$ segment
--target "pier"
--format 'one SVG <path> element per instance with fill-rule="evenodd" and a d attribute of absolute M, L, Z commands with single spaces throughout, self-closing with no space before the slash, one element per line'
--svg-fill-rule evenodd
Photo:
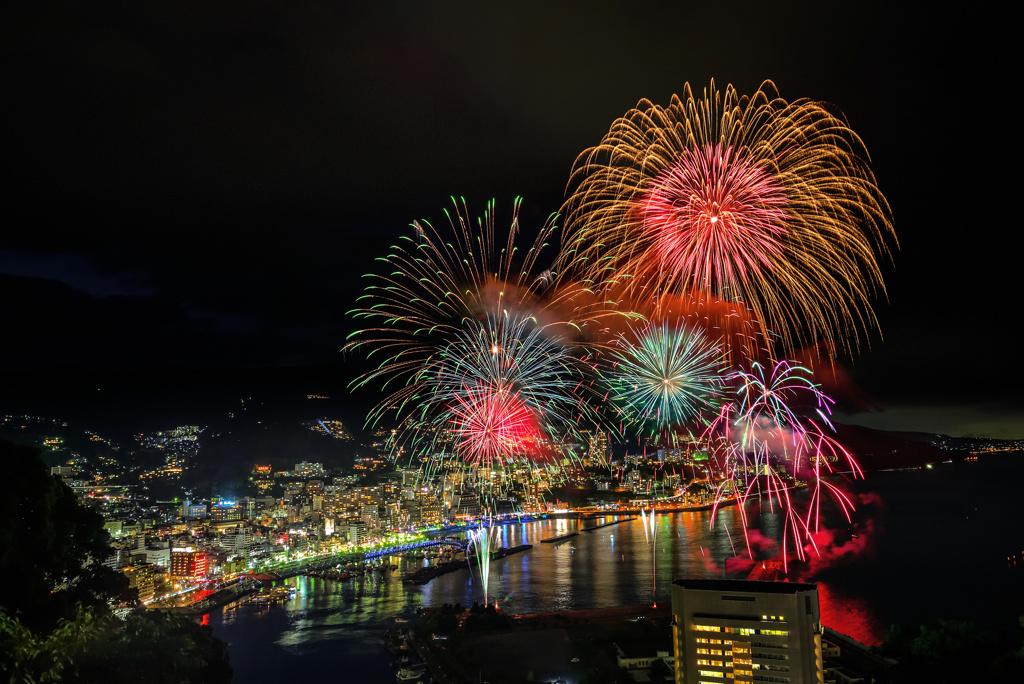
<path fill-rule="evenodd" d="M 496 560 L 532 549 L 534 545 L 528 544 L 527 544 L 507 548 L 505 547 L 491 553 L 491 559 Z"/>
<path fill-rule="evenodd" d="M 736 499 L 733 495 L 714 501 L 706 501 L 698 503 L 668 503 L 662 502 L 650 507 L 646 506 L 626 506 L 614 508 L 604 508 L 586 507 L 562 510 L 549 511 L 544 515 L 548 518 L 569 519 L 590 519 L 624 515 L 635 516 L 645 511 L 649 514 L 664 514 L 710 510 L 716 507 L 722 507 L 736 503 Z"/>
<path fill-rule="evenodd" d="M 609 526 L 616 525 L 622 523 L 631 521 L 637 519 L 634 517 L 630 517 L 619 520 L 613 521 L 590 527 L 581 528 L 582 531 L 587 532 L 591 532 L 598 529 Z"/>
<path fill-rule="evenodd" d="M 230 587 L 224 588 L 198 601 L 188 605 L 171 607 L 163 609 L 169 612 L 190 615 L 200 615 L 233 602 L 241 600 L 260 590 L 261 584 L 256 581 L 249 580 L 236 583 Z"/>

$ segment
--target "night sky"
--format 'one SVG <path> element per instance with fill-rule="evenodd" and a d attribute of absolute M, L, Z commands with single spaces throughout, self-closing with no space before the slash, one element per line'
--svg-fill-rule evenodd
<path fill-rule="evenodd" d="M 748 94 L 771 78 L 785 99 L 811 98 L 835 104 L 867 145 L 880 188 L 892 207 L 899 248 L 885 271 L 888 299 L 875 304 L 882 328 L 856 358 L 839 360 L 853 385 L 840 392 L 846 419 L 884 428 L 1024 438 L 1019 326 L 1022 312 L 1016 158 L 1017 112 L 1007 18 L 972 4 L 966 14 L 889 7 L 892 3 L 713 3 L 701 10 L 687 3 L 571 2 L 516 3 L 99 2 L 17 2 L 3 12 L 5 214 L 0 234 L 0 376 L 57 366 L 115 370 L 294 367 L 328 363 L 359 366 L 338 352 L 355 323 L 346 316 L 362 286 L 359 278 L 415 218 L 440 222 L 452 195 L 464 197 L 474 214 L 495 197 L 500 221 L 520 195 L 526 232 L 560 209 L 573 160 L 642 97 L 664 105 L 687 82 L 701 90 L 712 79 Z"/>

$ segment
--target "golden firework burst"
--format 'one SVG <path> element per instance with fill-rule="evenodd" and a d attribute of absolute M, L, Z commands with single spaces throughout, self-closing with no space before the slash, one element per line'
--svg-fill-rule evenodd
<path fill-rule="evenodd" d="M 731 84 L 722 92 L 713 83 L 697 98 L 688 85 L 664 107 L 644 100 L 613 124 L 603 140 L 576 159 L 566 200 L 567 246 L 561 272 L 607 291 L 621 292 L 624 284 L 636 299 L 655 299 L 664 295 L 699 293 L 748 307 L 763 330 L 770 331 L 787 353 L 808 344 L 821 344 L 828 356 L 858 348 L 865 332 L 877 327 L 871 300 L 885 291 L 879 262 L 896 244 L 890 209 L 875 180 L 864 144 L 843 118 L 824 104 L 807 99 L 788 102 L 779 97 L 774 84 L 767 80 L 752 96 L 740 96 Z"/>

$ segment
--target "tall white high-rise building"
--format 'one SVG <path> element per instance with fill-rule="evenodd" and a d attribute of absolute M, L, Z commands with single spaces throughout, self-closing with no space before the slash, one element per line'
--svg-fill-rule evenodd
<path fill-rule="evenodd" d="M 753 682 L 770 682 L 780 684 L 824 684 L 819 603 L 816 585 L 803 583 L 713 579 L 676 579 L 672 587 L 673 633 L 675 645 L 675 681 L 679 684 L 727 684 Z"/>

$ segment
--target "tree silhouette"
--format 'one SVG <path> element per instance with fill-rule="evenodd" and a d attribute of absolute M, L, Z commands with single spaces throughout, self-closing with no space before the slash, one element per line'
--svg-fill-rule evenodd
<path fill-rule="evenodd" d="M 5 591 L 0 593 L 0 605 L 33 631 L 51 631 L 60 619 L 71 620 L 75 618 L 78 604 L 102 611 L 110 600 L 129 598 L 128 582 L 122 573 L 100 565 L 110 553 L 109 537 L 103 526 L 103 519 L 97 512 L 79 503 L 73 491 L 58 478 L 50 474 L 38 450 L 0 441 L 0 461 L 6 466 L 5 486 L 12 495 L 0 498 L 0 518 L 6 522 L 0 529 L 0 575 L 5 579 Z"/>
<path fill-rule="evenodd" d="M 884 634 L 884 641 L 878 652 L 899 661 L 899 666 L 886 673 L 886 681 L 896 684 L 910 684 L 918 682 L 932 682 L 936 684 L 957 684 L 975 681 L 1024 681 L 1024 649 L 1016 650 L 1021 638 L 1020 631 L 1010 632 L 984 629 L 969 621 L 940 618 L 931 623 L 917 626 L 891 625 Z M 1024 618 L 1020 622 L 1024 628 Z"/>
<path fill-rule="evenodd" d="M 6 522 L 0 529 L 0 577 L 4 578 L 5 591 L 0 592 L 0 672 L 8 682 L 102 681 L 111 684 L 145 681 L 160 684 L 219 684 L 232 681 L 227 644 L 215 637 L 209 627 L 197 624 L 188 617 L 138 609 L 124 621 L 111 614 L 108 602 L 128 599 L 133 593 L 124 574 L 99 564 L 110 554 L 109 541 L 101 515 L 79 503 L 73 492 L 57 477 L 51 476 L 38 450 L 0 441 L 0 463 L 5 464 L 11 496 L 0 498 L 0 518 Z"/>
<path fill-rule="evenodd" d="M 189 617 L 154 611 L 139 610 L 123 621 L 109 614 L 97 618 L 95 610 L 79 607 L 74 620 L 64 620 L 51 632 L 42 635 L 32 631 L 0 608 L 0 671 L 11 684 L 70 681 L 112 684 L 136 684 L 142 680 L 150 684 L 227 684 L 232 678 L 227 644 L 215 637 L 209 627 L 198 624 Z"/>

